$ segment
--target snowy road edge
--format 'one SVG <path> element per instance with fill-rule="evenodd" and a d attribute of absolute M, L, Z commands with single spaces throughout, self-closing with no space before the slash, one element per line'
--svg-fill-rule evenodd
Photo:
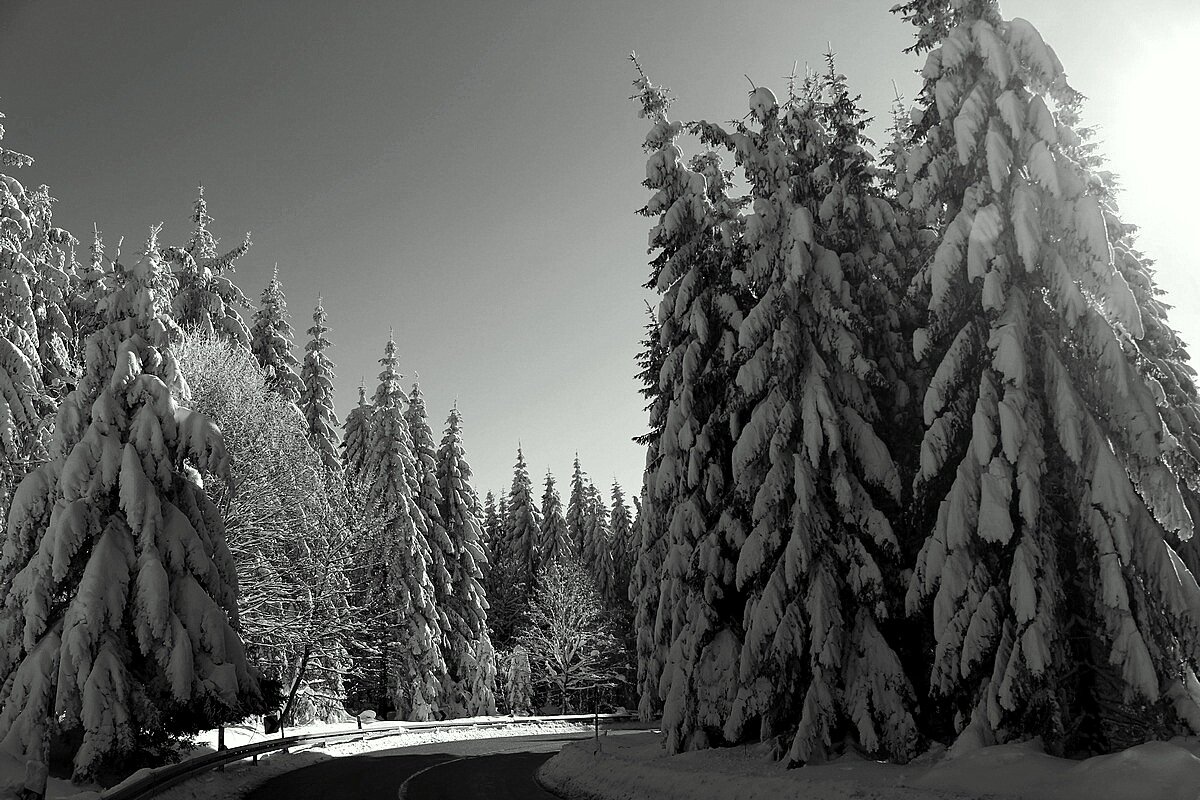
<path fill-rule="evenodd" d="M 260 742 L 228 749 L 220 754 L 214 753 L 153 770 L 140 771 L 98 795 L 101 800 L 145 800 L 209 772 L 219 766 L 232 764 L 253 756 L 259 757 L 290 749 L 334 746 L 403 735 L 476 728 L 504 728 L 508 726 L 537 727 L 541 725 L 566 724 L 587 725 L 596 715 L 558 715 L 541 717 L 509 717 L 480 722 L 400 723 L 394 727 L 334 732 L 329 731 Z M 629 714 L 599 715 L 599 720 L 607 722 L 628 720 Z"/>
<path fill-rule="evenodd" d="M 599 763 L 606 761 L 614 765 L 619 760 L 594 751 L 594 742 L 581 742 L 577 744 L 569 744 L 539 767 L 534 776 L 536 783 L 547 792 L 563 800 L 615 800 L 643 796 L 634 791 L 645 786 L 638 777 L 636 768 L 632 769 L 628 763 L 619 768 L 596 769 Z M 591 763 L 579 768 L 574 762 L 586 759 L 584 754 L 591 755 Z M 606 777 L 605 781 L 595 779 L 600 773 Z M 619 788 L 625 791 L 613 791 Z"/>

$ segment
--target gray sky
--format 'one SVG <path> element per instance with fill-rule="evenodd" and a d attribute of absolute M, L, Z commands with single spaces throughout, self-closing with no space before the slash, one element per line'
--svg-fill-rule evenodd
<path fill-rule="evenodd" d="M 871 113 L 885 120 L 896 83 L 908 99 L 917 94 L 920 60 L 900 52 L 911 42 L 910 27 L 886 12 L 892 0 L 691 0 L 518 0 L 414 2 L 204 2 L 4 0 L 0 8 L 0 109 L 7 115 L 5 144 L 38 160 L 18 176 L 27 184 L 48 183 L 59 200 L 56 219 L 87 244 L 95 221 L 111 246 L 124 234 L 126 254 L 139 248 L 151 223 L 164 222 L 163 242 L 185 240 L 196 184 L 204 183 L 216 233 L 230 247 L 251 229 L 255 244 L 233 277 L 255 302 L 278 261 L 301 355 L 313 301 L 324 294 L 337 366 L 339 418 L 352 408 L 361 375 L 373 391 L 383 344 L 394 326 L 406 377 L 419 373 L 436 436 L 455 398 L 465 417 L 465 445 L 481 491 L 507 489 L 519 439 L 536 479 L 551 468 L 565 493 L 575 451 L 592 478 L 605 489 L 615 476 L 634 495 L 639 487 L 643 453 L 629 440 L 644 430 L 645 418 L 633 374 L 644 317 L 647 220 L 633 213 L 645 203 L 643 138 L 647 125 L 635 115 L 627 53 L 636 49 L 653 81 L 669 85 L 678 99 L 672 117 L 727 120 L 745 113 L 748 76 L 781 92 L 793 62 L 818 64 L 828 42 Z M 1193 89 L 1200 84 L 1200 5 L 1191 0 L 1003 0 L 1004 14 L 1029 18 L 1058 53 L 1076 87 L 1091 98 L 1084 119 L 1101 125 L 1105 149 L 1127 190 L 1122 206 L 1128 220 L 1143 226 L 1142 247 L 1159 260 L 1159 278 L 1177 308 L 1172 322 L 1200 347 L 1200 295 L 1187 236 L 1198 217 L 1196 165 L 1183 162 L 1181 139 L 1200 130 Z"/>

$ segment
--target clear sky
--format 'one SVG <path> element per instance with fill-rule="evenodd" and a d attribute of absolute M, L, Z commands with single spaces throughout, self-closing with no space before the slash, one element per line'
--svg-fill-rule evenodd
<path fill-rule="evenodd" d="M 910 100 L 917 92 L 920 60 L 901 52 L 911 41 L 910 27 L 887 12 L 892 0 L 737 0 L 442 0 L 438 2 L 154 2 L 150 0 L 4 0 L 0 5 L 0 107 L 7 115 L 5 144 L 38 159 L 18 176 L 27 184 L 48 183 L 59 200 L 56 219 L 87 244 L 94 221 L 111 245 L 123 234 L 126 254 L 139 248 L 151 223 L 164 222 L 163 242 L 184 241 L 196 185 L 204 183 L 216 234 L 231 247 L 250 229 L 255 243 L 233 277 L 255 301 L 277 261 L 301 350 L 313 303 L 320 292 L 329 313 L 341 418 L 353 405 L 360 376 L 372 391 L 389 328 L 395 328 L 405 374 L 419 374 L 437 436 L 455 398 L 465 417 L 465 444 L 481 491 L 507 488 L 519 440 L 536 479 L 551 468 L 565 493 L 574 453 L 601 487 L 616 479 L 636 494 L 643 454 L 631 440 L 646 424 L 633 364 L 644 321 L 647 220 L 633 213 L 645 203 L 643 138 L 646 127 L 631 101 L 629 51 L 636 50 L 652 79 L 670 86 L 678 99 L 672 116 L 726 120 L 745 114 L 747 78 L 781 91 L 794 62 L 817 64 L 828 43 L 870 111 L 884 120 L 896 85 Z M 1200 121 L 1194 94 L 1200 82 L 1200 4 L 1193 0 L 1002 0 L 1003 12 L 1031 20 L 1057 51 L 1077 89 L 1090 97 L 1084 120 L 1099 124 L 1112 167 L 1123 176 L 1125 218 L 1143 227 L 1142 247 L 1159 260 L 1159 278 L 1177 307 L 1172 322 L 1200 347 L 1200 303 L 1191 236 L 1200 214 L 1195 144 Z"/>

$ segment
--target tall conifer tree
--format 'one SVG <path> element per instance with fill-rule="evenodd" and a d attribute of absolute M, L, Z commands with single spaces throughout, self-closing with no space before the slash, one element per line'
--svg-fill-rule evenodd
<path fill-rule="evenodd" d="M 878 414 L 870 383 L 880 379 L 858 333 L 868 327 L 857 302 L 864 286 L 895 266 L 872 248 L 877 235 L 863 233 L 885 227 L 892 212 L 887 201 L 868 189 L 871 176 L 856 112 L 830 60 L 834 102 L 848 108 L 823 107 L 815 79 L 781 105 L 765 86 L 750 93 L 751 122 L 728 135 L 716 126 L 701 126 L 705 137 L 732 149 L 749 182 L 755 212 L 746 218 L 747 280 L 757 300 L 740 327 L 739 342 L 751 355 L 738 372 L 737 383 L 754 407 L 732 453 L 737 488 L 752 509 L 753 528 L 739 549 L 736 572 L 738 589 L 746 593 L 745 638 L 738 662 L 741 687 L 723 733 L 738 741 L 754 721 L 763 740 L 799 722 L 787 755 L 796 763 L 824 759 L 835 731 L 848 722 L 864 749 L 906 760 L 915 755 L 919 737 L 912 714 L 915 698 L 899 659 L 879 629 L 889 614 L 887 570 L 898 576 L 898 542 L 883 509 L 900 503 L 900 475 L 874 427 Z"/>
<path fill-rule="evenodd" d="M 383 367 L 374 399 L 368 454 L 363 471 L 368 506 L 380 525 L 367 554 L 372 567 L 366 594 L 376 602 L 388 628 L 382 646 L 382 663 L 388 699 L 399 718 L 421 721 L 437 718 L 442 705 L 445 666 L 439 647 L 442 629 L 436 602 L 436 592 L 430 574 L 434 561 L 423 529 L 424 519 L 414 496 L 418 473 L 409 428 L 404 416 L 405 395 L 400 384 L 394 337 L 390 337 L 380 362 Z"/>
<path fill-rule="evenodd" d="M 251 336 L 250 347 L 262 367 L 266 370 L 268 386 L 292 403 L 298 403 L 303 390 L 299 375 L 300 364 L 292 353 L 294 331 L 288 319 L 285 297 L 276 266 L 272 278 L 263 291 L 260 309 L 256 311 L 250 332 Z"/>
<path fill-rule="evenodd" d="M 45 186 L 28 192 L 16 178 L 0 173 L 0 203 L 3 207 L 4 233 L 0 238 L 0 281 L 5 287 L 0 297 L 0 515 L 3 519 L 16 484 L 47 457 L 46 442 L 59 398 L 73 369 L 68 352 L 72 336 L 64 311 L 74 270 L 71 261 L 75 240 L 65 231 L 53 226 L 51 200 Z M 0 146 L 0 166 L 21 168 L 33 164 L 32 158 Z"/>
<path fill-rule="evenodd" d="M 498 510 L 494 493 L 490 491 L 486 494 L 483 506 L 482 535 L 481 539 L 489 565 L 493 560 L 493 548 L 501 529 L 501 517 Z M 486 580 L 488 570 L 486 567 L 484 571 Z"/>
<path fill-rule="evenodd" d="M 574 460 L 570 494 L 565 515 L 569 536 L 578 553 L 582 549 L 584 529 L 586 521 L 586 508 L 587 496 L 586 491 L 588 484 L 586 473 L 582 469 L 577 453 Z"/>
<path fill-rule="evenodd" d="M 580 553 L 581 561 L 591 574 L 600 595 L 606 603 L 611 603 L 614 598 L 614 571 L 612 533 L 610 529 L 608 507 L 599 490 L 593 485 L 588 485 L 586 492 L 586 514 L 584 528 L 582 549 Z"/>
<path fill-rule="evenodd" d="M 342 456 L 342 464 L 347 480 L 353 482 L 365 480 L 364 473 L 370 451 L 371 426 L 374 410 L 374 406 L 366 400 L 366 386 L 360 383 L 358 404 L 347 416 L 343 426 L 343 435 L 341 444 Z"/>
<path fill-rule="evenodd" d="M 634 526 L 624 492 L 618 482 L 614 480 L 612 488 L 612 503 L 609 523 L 612 544 L 611 548 L 613 564 L 612 571 L 611 599 L 616 605 L 624 607 L 629 605 L 628 595 L 635 551 Z"/>
<path fill-rule="evenodd" d="M 640 70 L 635 86 L 641 114 L 652 124 L 644 145 L 649 154 L 645 184 L 654 194 L 642 214 L 658 218 L 649 239 L 655 253 L 648 285 L 663 296 L 655 314 L 663 363 L 657 380 L 665 410 L 652 447 L 655 459 L 645 474 L 646 510 L 658 518 L 652 528 L 667 538 L 662 558 L 645 540 L 638 558 L 657 576 L 640 581 L 643 592 L 658 594 L 653 633 L 639 647 L 639 661 L 663 672 L 655 682 L 642 672 L 641 689 L 655 691 L 663 706 L 663 727 L 669 752 L 706 745 L 711 725 L 701 720 L 728 718 L 737 690 L 736 660 L 741 649 L 741 603 L 733 580 L 738 551 L 746 536 L 747 511 L 734 495 L 730 453 L 744 419 L 733 386 L 739 358 L 737 332 L 748 303 L 741 265 L 737 240 L 737 205 L 728 195 L 729 177 L 714 154 L 704 154 L 686 163 L 677 141 L 684 126 L 667 118 L 668 92 L 651 84 Z"/>
<path fill-rule="evenodd" d="M 453 682 L 453 694 L 450 701 L 459 705 L 468 716 L 495 714 L 496 664 L 487 623 L 488 603 L 484 586 L 484 569 L 487 559 L 482 542 L 483 535 L 477 495 L 471 481 L 472 473 L 464 452 L 461 415 L 455 406 L 450 412 L 437 456 L 437 478 L 442 500 L 441 513 L 453 550 L 453 559 L 449 564 L 451 593 L 444 603 L 451 627 L 447 634 L 446 659 L 448 672 Z"/>
<path fill-rule="evenodd" d="M 178 406 L 175 396 L 186 391 L 171 350 L 180 333 L 168 311 L 173 280 L 160 259 L 154 230 L 140 258 L 130 270 L 120 269 L 122 285 L 101 304 L 108 324 L 90 338 L 85 373 L 60 408 L 49 462 L 23 480 L 17 491 L 0 560 L 4 604 L 0 614 L 0 749 L 27 764 L 23 785 L 7 787 L 18 797 L 42 797 L 51 739 L 75 743 L 73 779 L 82 782 L 134 750 L 158 748 L 165 736 L 234 721 L 261 709 L 260 682 L 248 666 L 237 630 L 237 579 L 220 514 L 194 476 L 200 471 L 221 480 L 228 466 L 221 434 L 208 419 Z"/>
<path fill-rule="evenodd" d="M 541 505 L 541 536 L 538 547 L 539 562 L 544 565 L 554 562 L 571 552 L 573 545 L 569 535 L 567 523 L 564 515 L 561 501 L 552 475 L 548 469 Z"/>
<path fill-rule="evenodd" d="M 208 228 L 213 219 L 208 215 L 203 186 L 199 186 L 193 213 L 193 231 L 186 246 L 164 248 L 162 257 L 174 266 L 177 284 L 172 299 L 172 314 L 180 326 L 186 329 L 197 328 L 205 334 L 219 336 L 249 349 L 251 342 L 250 331 L 245 324 L 238 309 L 251 307 L 250 300 L 225 273 L 234 271 L 235 264 L 249 249 L 251 243 L 249 233 L 239 246 L 224 254 L 218 253 L 218 242 Z"/>
<path fill-rule="evenodd" d="M 306 423 L 309 439 L 327 469 L 333 471 L 341 469 L 341 461 L 338 456 L 337 430 L 338 424 L 333 405 L 333 362 L 324 354 L 331 344 L 324 336 L 330 330 L 325 324 L 327 317 L 319 297 L 313 315 L 313 325 L 308 331 L 310 338 L 306 346 L 306 352 L 300 378 L 303 389 L 300 399 L 299 406 Z"/>
<path fill-rule="evenodd" d="M 542 537 L 541 529 L 542 521 L 540 512 L 535 502 L 532 485 L 522 450 L 519 446 L 512 484 L 508 497 L 507 512 L 504 521 L 504 534 L 507 541 L 508 554 L 512 559 L 520 581 L 528 592 L 540 566 L 537 546 Z"/>
<path fill-rule="evenodd" d="M 1164 732 L 1165 707 L 1197 720 L 1195 704 L 1182 686 L 1193 682 L 1200 652 L 1200 589 L 1178 553 L 1194 529 L 1180 483 L 1195 461 L 1164 421 L 1174 410 L 1146 358 L 1162 341 L 1151 335 L 1146 320 L 1157 315 L 1129 282 L 1153 286 L 1149 273 L 1113 250 L 1121 235 L 1108 183 L 1094 171 L 1077 125 L 1080 97 L 1067 83 L 1061 62 L 1028 21 L 1002 18 L 995 0 L 955 3 L 915 0 L 898 8 L 919 29 L 914 50 L 927 53 L 914 147 L 908 157 L 913 215 L 939 233 L 937 250 L 918 275 L 916 287 L 928 316 L 914 337 L 914 353 L 933 369 L 923 404 L 925 431 L 916 483 L 918 510 L 933 519 L 909 585 L 908 609 L 931 620 L 936 644 L 929 675 L 932 693 L 955 709 L 962 740 L 979 743 L 1041 734 L 1052 748 L 1111 747 Z"/>

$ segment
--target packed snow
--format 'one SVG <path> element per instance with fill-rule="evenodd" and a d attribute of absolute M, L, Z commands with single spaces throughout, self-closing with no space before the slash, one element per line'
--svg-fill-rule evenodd
<path fill-rule="evenodd" d="M 1114 754 L 1076 761 L 1046 755 L 1037 740 L 977 749 L 954 757 L 939 746 L 906 765 L 870 761 L 851 751 L 828 763 L 787 770 L 782 762 L 770 761 L 766 744 L 667 755 L 659 735 L 601 737 L 598 753 L 594 741 L 571 743 L 542 767 L 538 779 L 550 790 L 572 800 L 631 800 L 650 797 L 656 800 L 780 800 L 785 797 L 818 800 L 970 800 L 984 797 L 996 800 L 1197 800 L 1200 796 L 1200 738 L 1148 742 Z"/>

